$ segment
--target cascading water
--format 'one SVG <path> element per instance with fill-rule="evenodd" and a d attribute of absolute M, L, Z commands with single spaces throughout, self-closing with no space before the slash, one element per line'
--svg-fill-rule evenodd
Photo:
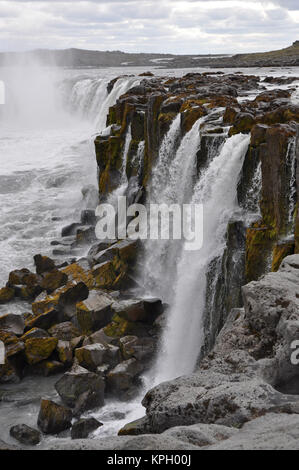
<path fill-rule="evenodd" d="M 161 351 L 155 372 L 155 384 L 189 373 L 194 370 L 203 342 L 203 314 L 205 307 L 207 281 L 206 276 L 209 263 L 213 258 L 222 256 L 225 246 L 225 236 L 229 219 L 238 207 L 236 202 L 237 184 L 245 155 L 251 138 L 245 135 L 238 135 L 230 138 L 226 141 L 219 155 L 210 164 L 208 168 L 202 175 L 195 187 L 192 199 L 192 203 L 196 204 L 200 203 L 204 205 L 204 224 L 203 228 L 204 240 L 202 249 L 195 253 L 184 250 L 179 261 L 177 279 L 175 287 L 175 298 L 168 317 L 167 326 L 164 332 Z"/>
<path fill-rule="evenodd" d="M 66 80 L 61 86 L 61 92 L 64 97 L 66 107 L 78 113 L 78 115 L 93 122 L 94 128 L 98 131 L 102 131 L 106 126 L 107 115 L 110 107 L 114 105 L 119 97 L 127 92 L 131 88 L 139 84 L 141 79 L 134 77 L 123 77 L 118 79 L 115 83 L 110 93 L 108 93 L 107 87 L 109 83 L 109 79 L 105 78 L 97 78 L 93 79 L 87 78 L 82 78 L 76 81 L 72 80 Z"/>
<path fill-rule="evenodd" d="M 296 179 L 297 160 L 296 157 L 296 138 L 292 138 L 290 141 L 288 146 L 286 160 L 289 168 L 290 176 L 289 180 L 290 182 L 288 208 L 289 206 L 289 213 L 288 222 L 292 232 L 294 228 L 294 216 L 296 205 L 297 196 Z"/>
<path fill-rule="evenodd" d="M 188 133 L 184 136 L 175 154 L 175 150 L 180 134 L 180 114 L 173 122 L 168 133 L 162 142 L 159 154 L 158 162 L 153 172 L 152 179 L 149 190 L 148 204 L 181 204 L 188 203 L 192 196 L 192 191 L 196 178 L 196 154 L 199 148 L 201 139 L 200 126 L 205 118 L 199 119 Z M 182 246 L 182 240 L 160 240 L 154 241 L 150 240 L 145 243 L 144 269 L 143 278 L 149 292 L 153 295 L 158 295 L 168 302 L 172 297 L 172 289 L 175 277 L 177 260 Z"/>

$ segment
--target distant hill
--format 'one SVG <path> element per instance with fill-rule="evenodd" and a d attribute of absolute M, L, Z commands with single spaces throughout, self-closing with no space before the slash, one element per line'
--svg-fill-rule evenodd
<path fill-rule="evenodd" d="M 162 54 L 132 53 L 126 53 L 119 51 L 94 51 L 77 49 L 53 50 L 40 49 L 32 51 L 20 53 L 21 52 L 0 53 L 0 66 L 8 66 L 18 64 L 22 64 L 26 65 L 36 61 L 43 65 L 52 65 L 64 67 L 70 67 L 81 68 L 92 67 L 96 68 L 101 67 L 144 66 L 159 66 L 165 68 L 176 68 L 213 67 L 217 68 L 232 67 L 273 66 L 299 66 L 299 41 L 295 41 L 292 46 L 279 50 L 262 53 L 238 54 L 233 56 L 229 55 L 184 55 Z"/>

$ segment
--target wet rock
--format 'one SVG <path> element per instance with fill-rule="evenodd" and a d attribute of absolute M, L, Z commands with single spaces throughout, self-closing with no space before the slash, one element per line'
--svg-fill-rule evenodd
<path fill-rule="evenodd" d="M 26 359 L 29 364 L 36 364 L 45 360 L 49 358 L 56 348 L 58 341 L 56 338 L 52 338 L 37 338 L 27 339 L 25 343 L 25 353 Z"/>
<path fill-rule="evenodd" d="M 9 314 L 5 314 L 7 315 L 1 315 L 0 318 L 0 329 L 16 335 L 22 335 L 24 331 L 25 324 L 24 319 L 21 315 Z"/>
<path fill-rule="evenodd" d="M 28 339 L 37 338 L 44 338 L 49 337 L 49 333 L 46 331 L 42 329 L 38 328 L 35 327 L 26 332 L 20 339 L 24 342 Z"/>
<path fill-rule="evenodd" d="M 75 282 L 71 281 L 65 286 L 55 291 L 50 295 L 48 295 L 45 293 L 40 294 L 35 300 L 32 305 L 32 310 L 35 315 L 37 315 L 48 312 L 51 309 L 57 309 L 60 313 L 65 315 L 70 318 L 75 315 L 75 309 L 76 303 L 86 299 L 88 296 L 89 292 L 88 288 L 84 282 Z"/>
<path fill-rule="evenodd" d="M 57 324 L 51 327 L 48 331 L 50 335 L 62 341 L 70 341 L 76 338 L 80 337 L 80 331 L 74 326 L 72 322 L 62 322 L 64 323 Z"/>
<path fill-rule="evenodd" d="M 139 299 L 135 300 L 127 300 L 116 302 L 112 305 L 113 311 L 119 316 L 131 322 L 141 322 L 148 323 L 152 324 L 163 312 L 163 307 L 162 302 L 158 299 Z"/>
<path fill-rule="evenodd" d="M 53 376 L 59 374 L 61 374 L 65 369 L 65 367 L 63 363 L 55 360 L 45 360 L 30 366 L 27 370 L 27 371 L 29 375 L 33 375 L 47 377 Z"/>
<path fill-rule="evenodd" d="M 94 210 L 86 209 L 81 212 L 81 223 L 84 225 L 90 225 L 94 226 L 96 223 L 96 219 L 97 221 Z"/>
<path fill-rule="evenodd" d="M 21 443 L 25 445 L 29 445 L 33 446 L 39 444 L 41 440 L 41 433 L 38 431 L 24 424 L 20 424 L 20 425 L 13 426 L 10 430 L 10 435 Z"/>
<path fill-rule="evenodd" d="M 82 245 L 89 244 L 95 241 L 96 240 L 95 227 L 92 225 L 88 225 L 90 226 L 86 226 L 78 228 L 76 234 L 76 241 L 78 245 Z"/>
<path fill-rule="evenodd" d="M 200 448 L 211 445 L 226 441 L 229 438 L 238 434 L 238 430 L 233 428 L 219 425 L 209 425 L 200 423 L 195 425 L 187 426 L 175 427 L 168 430 L 163 433 L 163 436 L 167 436 L 180 441 L 197 446 Z"/>
<path fill-rule="evenodd" d="M 60 361 L 64 364 L 68 365 L 72 364 L 73 358 L 73 348 L 70 342 L 71 341 L 65 341 L 59 340 L 57 346 L 57 350 L 59 358 Z"/>
<path fill-rule="evenodd" d="M 46 434 L 57 434 L 70 428 L 71 428 L 72 414 L 71 410 L 65 407 L 48 400 L 42 400 L 39 414 L 38 419 L 38 425 L 41 430 Z"/>
<path fill-rule="evenodd" d="M 57 309 L 52 309 L 44 313 L 43 313 L 33 318 L 26 322 L 26 331 L 30 330 L 34 328 L 38 328 L 43 330 L 47 330 L 54 326 L 58 321 L 60 316 L 60 314 Z"/>
<path fill-rule="evenodd" d="M 20 340 L 17 336 L 12 333 L 0 330 L 0 340 L 4 343 L 5 347 L 5 353 L 7 358 L 12 358 L 12 357 L 17 355 L 22 352 L 23 352 L 25 347 L 23 341 Z"/>
<path fill-rule="evenodd" d="M 128 435 L 135 436 L 143 434 L 146 434 L 147 430 L 150 430 L 150 426 L 148 422 L 148 418 L 146 416 L 144 417 L 134 421 L 127 424 L 121 429 L 119 430 L 118 435 L 121 436 L 126 436 Z"/>
<path fill-rule="evenodd" d="M 68 276 L 64 273 L 58 270 L 53 270 L 49 273 L 45 274 L 41 283 L 41 287 L 49 293 L 50 293 L 63 286 L 67 283 L 68 279 Z"/>
<path fill-rule="evenodd" d="M 39 254 L 34 256 L 34 261 L 36 268 L 36 270 L 37 274 L 41 274 L 46 273 L 52 271 L 56 269 L 55 262 L 51 259 L 46 256 L 43 256 Z"/>
<path fill-rule="evenodd" d="M 100 329 L 106 325 L 111 321 L 113 314 L 111 307 L 114 300 L 113 298 L 106 294 L 95 292 L 97 291 L 91 291 L 87 299 L 82 302 L 77 304 L 76 309 L 76 316 L 78 325 L 83 333 L 87 334 Z"/>
<path fill-rule="evenodd" d="M 118 240 L 108 240 L 96 244 L 92 246 L 88 253 L 88 257 L 92 258 L 94 259 L 97 254 L 106 250 L 112 245 L 118 242 L 116 241 Z"/>
<path fill-rule="evenodd" d="M 119 348 L 115 346 L 108 344 L 105 345 L 101 344 L 91 344 L 75 350 L 75 356 L 79 364 L 89 370 L 96 371 L 97 367 L 106 364 L 112 366 L 116 365 L 119 361 Z"/>
<path fill-rule="evenodd" d="M 94 344 L 100 343 L 105 345 L 108 344 L 109 344 L 115 341 L 115 339 L 106 335 L 104 331 L 104 329 L 102 329 L 85 338 L 84 341 L 83 345 Z"/>
<path fill-rule="evenodd" d="M 71 434 L 71 438 L 74 439 L 84 439 L 88 438 L 89 434 L 91 433 L 100 427 L 104 425 L 98 421 L 94 418 L 90 418 L 88 419 L 82 419 L 74 423 L 72 427 Z"/>
<path fill-rule="evenodd" d="M 108 385 L 115 393 L 122 392 L 129 390 L 135 384 L 135 380 L 140 373 L 142 372 L 143 368 L 139 362 L 135 359 L 131 359 L 121 363 L 117 366 L 111 371 L 109 373 L 107 377 Z"/>
<path fill-rule="evenodd" d="M 9 302 L 14 299 L 15 294 L 15 290 L 13 288 L 7 287 L 5 287 L 0 289 L 0 304 L 4 304 Z"/>
<path fill-rule="evenodd" d="M 122 355 L 125 360 L 129 359 L 133 357 L 140 361 L 147 361 L 152 358 L 155 351 L 155 341 L 151 338 L 139 338 L 135 336 L 128 336 L 120 339 L 120 347 Z"/>
<path fill-rule="evenodd" d="M 75 365 L 70 372 L 65 373 L 63 377 L 56 383 L 55 387 L 63 402 L 71 408 L 79 408 L 81 412 L 103 406 L 104 402 L 104 394 L 105 384 L 103 379 L 96 374 L 87 370 L 82 367 Z"/>
<path fill-rule="evenodd" d="M 41 277 L 31 272 L 30 270 L 26 269 L 22 269 L 20 270 L 16 270 L 12 271 L 9 275 L 8 285 L 11 286 L 23 286 L 34 287 L 38 285 L 41 280 Z"/>
<path fill-rule="evenodd" d="M 81 226 L 81 223 L 73 223 L 63 228 L 62 231 L 61 236 L 64 238 L 69 237 L 76 234 L 77 229 Z"/>

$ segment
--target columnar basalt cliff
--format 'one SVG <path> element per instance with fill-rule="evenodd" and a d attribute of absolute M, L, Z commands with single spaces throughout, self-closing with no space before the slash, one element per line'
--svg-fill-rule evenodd
<path fill-rule="evenodd" d="M 166 382 L 149 391 L 143 401 L 147 417 L 122 429 L 120 435 L 147 435 L 135 437 L 118 437 L 110 441 L 78 443 L 76 447 L 103 448 L 197 448 L 215 444 L 220 440 L 237 442 L 249 422 L 266 415 L 263 426 L 276 421 L 272 413 L 297 414 L 299 405 L 298 370 L 290 361 L 290 343 L 298 338 L 299 204 L 299 107 L 292 102 L 292 82 L 283 91 L 279 87 L 284 79 L 263 79 L 238 73 L 226 75 L 220 73 L 191 73 L 181 78 L 141 77 L 138 84 L 121 96 L 109 110 L 106 129 L 95 140 L 100 202 L 115 202 L 118 195 L 126 195 L 129 203 L 150 203 L 155 191 L 155 203 L 162 195 L 170 202 L 201 201 L 201 190 L 209 199 L 215 190 L 220 192 L 211 209 L 218 213 L 211 230 L 215 237 L 218 223 L 224 225 L 225 238 L 206 259 L 199 279 L 193 279 L 195 293 L 205 284 L 200 331 L 194 331 L 198 337 L 198 364 L 193 375 Z M 35 257 L 36 273 L 24 269 L 11 272 L 6 287 L 0 288 L 0 302 L 7 305 L 7 315 L 0 316 L 0 339 L 6 346 L 6 362 L 0 369 L 0 383 L 14 383 L 29 375 L 60 375 L 55 386 L 62 404 L 43 399 L 37 424 L 44 434 L 55 434 L 71 428 L 73 417 L 78 418 L 85 412 L 102 407 L 107 396 L 129 401 L 138 394 L 142 376 L 159 360 L 159 346 L 165 323 L 171 321 L 169 299 L 145 295 L 155 281 L 151 263 L 140 276 L 140 266 L 146 265 L 146 253 L 152 249 L 140 241 L 119 239 L 100 241 L 95 238 L 95 207 L 82 212 L 82 221 L 65 228 L 53 254 L 61 254 L 61 245 L 68 248 L 69 257 L 75 258 L 78 248 L 86 247 L 87 256 L 62 262 L 39 255 Z M 169 298 L 179 286 L 180 278 L 174 282 L 182 246 L 174 245 L 166 254 L 172 258 L 165 261 L 163 250 L 153 264 L 162 264 L 156 283 L 166 282 Z M 73 426 L 72 435 L 84 438 L 102 424 L 80 420 Z M 9 314 L 9 303 L 16 300 L 32 302 L 32 312 L 21 316 Z M 223 217 L 219 208 L 220 198 L 227 199 Z M 186 325 L 190 320 L 187 312 L 180 312 Z M 108 94 L 116 85 L 116 78 L 108 86 Z M 172 185 L 168 193 L 164 191 L 169 179 Z M 53 446 L 71 446 L 67 441 Z M 218 177 L 224 183 L 217 189 Z M 169 271 L 165 277 L 164 261 Z M 19 430 L 28 434 L 27 427 Z"/>

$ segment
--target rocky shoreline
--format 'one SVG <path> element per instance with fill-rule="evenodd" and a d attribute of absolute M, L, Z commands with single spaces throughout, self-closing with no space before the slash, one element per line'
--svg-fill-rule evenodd
<path fill-rule="evenodd" d="M 40 255 L 34 257 L 36 272 L 24 269 L 11 272 L 6 286 L 0 289 L 0 303 L 7 307 L 7 314 L 0 316 L 0 339 L 6 347 L 6 364 L 0 367 L 0 384 L 13 384 L 29 376 L 57 376 L 56 390 L 61 401 L 42 400 L 37 425 L 45 435 L 55 435 L 70 429 L 75 443 L 61 438 L 50 445 L 56 449 L 167 449 L 244 448 L 299 448 L 295 438 L 299 435 L 298 368 L 290 363 L 291 343 L 299 339 L 297 328 L 299 309 L 299 223 L 298 200 L 299 188 L 298 141 L 299 106 L 292 102 L 293 83 L 297 79 L 248 76 L 239 73 L 226 75 L 219 73 L 189 74 L 182 78 L 156 78 L 150 74 L 141 78 L 140 85 L 131 89 L 110 108 L 107 123 L 109 132 L 98 136 L 94 142 L 99 173 L 99 199 L 102 203 L 121 183 L 123 172 L 123 155 L 129 126 L 132 134 L 125 165 L 128 186 L 125 194 L 130 202 L 146 202 L 147 190 L 160 146 L 174 119 L 179 113 L 181 136 L 187 135 L 199 118 L 206 117 L 201 127 L 201 147 L 197 154 L 197 172 L 201 172 L 207 163 L 208 149 L 211 144 L 219 148 L 228 137 L 241 133 L 250 133 L 250 143 L 240 177 L 238 200 L 241 211 L 248 212 L 248 202 L 257 204 L 259 211 L 253 222 L 245 222 L 243 218 L 232 220 L 227 228 L 227 245 L 212 305 L 209 298 L 205 321 L 205 341 L 198 370 L 192 375 L 162 384 L 147 393 L 143 401 L 147 417 L 123 427 L 119 437 L 99 440 L 77 440 L 86 437 L 103 424 L 93 418 L 81 419 L 84 413 L 101 407 L 107 397 L 115 397 L 126 402 L 136 397 L 140 389 L 141 377 L 152 365 L 156 357 L 167 308 L 162 299 L 145 298 L 136 272 L 142 256 L 142 244 L 136 241 L 122 240 L 95 241 L 96 217 L 93 209 L 84 211 L 80 222 L 64 228 L 61 240 L 54 242 L 53 259 Z M 24 425 L 16 426 L 12 423 L 11 435 L 24 445 L 37 445 L 42 439 L 41 433 Z M 15 301 L 32 303 L 32 312 L 21 315 L 9 314 L 10 304 Z M 253 181 L 259 167 L 261 171 L 261 192 L 257 202 L 252 195 Z M 293 427 L 292 440 L 281 439 L 290 423 Z M 77 252 L 81 247 L 89 247 L 88 256 L 79 259 Z M 144 150 L 139 160 L 135 158 L 142 143 Z M 280 85 L 288 85 L 289 89 L 280 89 Z M 269 91 L 268 84 L 278 87 Z"/>

